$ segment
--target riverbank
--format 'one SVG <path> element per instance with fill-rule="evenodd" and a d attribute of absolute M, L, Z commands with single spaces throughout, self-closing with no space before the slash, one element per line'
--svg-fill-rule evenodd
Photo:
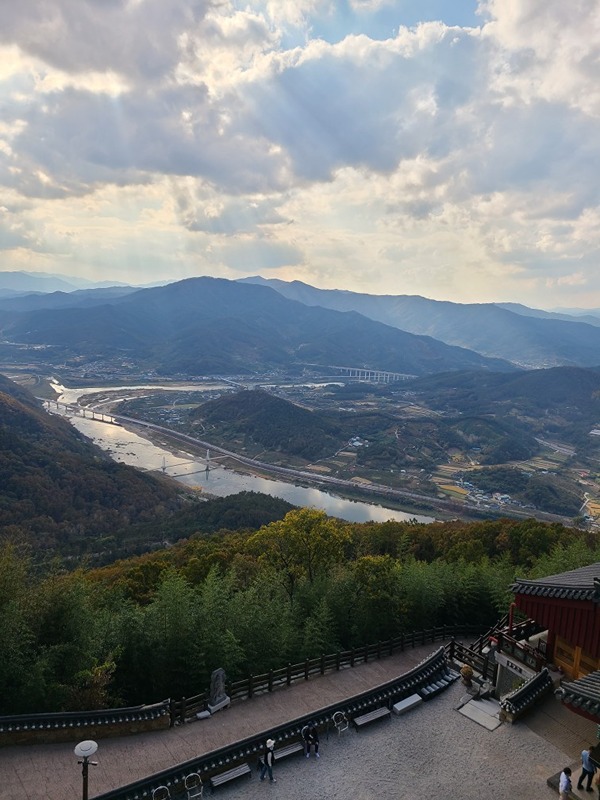
<path fill-rule="evenodd" d="M 392 494 L 394 490 L 387 487 L 379 487 L 373 484 L 354 484 L 348 482 L 343 485 L 337 483 L 334 490 L 341 498 L 360 503 L 373 503 L 374 497 L 385 502 L 385 508 L 406 514 L 418 516 L 435 514 L 436 520 L 443 521 L 458 517 L 469 519 L 462 509 L 455 504 L 434 498 L 394 498 Z M 224 455 L 218 459 L 220 466 L 235 473 L 271 480 L 275 474 L 278 480 L 282 480 L 294 485 L 326 491 L 331 488 L 322 476 L 316 475 L 312 478 L 299 471 L 292 476 L 293 480 L 287 480 L 281 468 L 254 461 L 252 465 L 240 457 Z M 126 421 L 121 421 L 122 427 L 145 437 L 157 446 L 167 448 L 176 456 L 195 455 L 201 459 L 207 446 L 205 442 L 196 444 L 186 441 L 186 450 L 181 448 L 182 443 L 176 431 L 171 435 L 164 429 L 149 428 Z M 287 467 L 285 472 L 295 472 Z"/>

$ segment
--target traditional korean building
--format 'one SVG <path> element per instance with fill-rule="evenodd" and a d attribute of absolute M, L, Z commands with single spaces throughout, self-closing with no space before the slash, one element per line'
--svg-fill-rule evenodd
<path fill-rule="evenodd" d="M 574 711 L 595 721 L 600 721 L 600 562 L 592 565 L 535 580 L 519 579 L 511 586 L 515 599 L 507 626 L 495 634 L 497 645 L 496 659 L 499 668 L 497 686 L 501 695 L 523 680 L 527 681 L 547 665 L 556 667 L 556 685 L 561 680 L 562 701 Z M 513 624 L 516 609 L 527 617 L 526 623 Z"/>

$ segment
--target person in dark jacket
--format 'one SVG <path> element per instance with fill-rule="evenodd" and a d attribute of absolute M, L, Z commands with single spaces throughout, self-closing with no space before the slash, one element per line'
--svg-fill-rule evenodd
<path fill-rule="evenodd" d="M 311 747 L 314 747 L 316 757 L 319 758 L 319 738 L 318 731 L 314 723 L 310 723 L 306 728 L 303 735 L 305 744 L 306 759 L 310 757 Z"/>
<path fill-rule="evenodd" d="M 261 769 L 260 778 L 262 782 L 265 778 L 267 771 L 269 775 L 270 782 L 276 782 L 276 778 L 273 777 L 274 751 L 275 741 L 272 739 L 267 739 L 266 746 L 263 756 L 263 764 Z"/>

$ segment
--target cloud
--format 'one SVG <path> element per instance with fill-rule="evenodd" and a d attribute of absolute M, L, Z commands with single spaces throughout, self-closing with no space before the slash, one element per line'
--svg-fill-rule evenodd
<path fill-rule="evenodd" d="M 228 236 L 239 234 L 259 233 L 265 226 L 280 225 L 286 221 L 277 208 L 283 200 L 278 196 L 274 198 L 255 196 L 231 197 L 225 198 L 204 185 L 198 186 L 186 179 L 186 182 L 174 181 L 174 193 L 176 200 L 178 213 L 183 224 L 187 230 Z"/>
<path fill-rule="evenodd" d="M 180 51 L 180 38 L 185 31 L 192 30 L 203 19 L 211 5 L 210 0 L 169 0 L 168 4 L 160 0 L 21 0 L 19 3 L 0 3 L 0 42 L 17 45 L 24 52 L 50 66 L 71 73 L 94 71 L 102 72 L 110 70 L 137 80 L 159 80 L 172 71 L 178 62 Z"/>
<path fill-rule="evenodd" d="M 285 267 L 294 267 L 301 263 L 303 259 L 302 252 L 291 243 L 272 241 L 266 238 L 248 238 L 239 235 L 235 241 L 228 241 L 213 248 L 210 254 L 211 259 L 217 262 L 221 261 L 225 265 L 232 270 L 247 275 L 254 275 L 261 271 L 269 271 Z"/>
<path fill-rule="evenodd" d="M 597 3 L 581 0 L 565 3 L 560 0 L 531 0 L 526 4 L 511 0 L 490 0 L 482 4 L 483 11 L 491 18 L 485 29 L 496 63 L 495 77 L 491 88 L 503 94 L 506 102 L 526 104 L 536 100 L 557 102 L 595 116 L 600 115 L 600 8 Z"/>
<path fill-rule="evenodd" d="M 320 0 L 251 0 L 247 3 L 201 0 L 27 0 L 0 5 L 0 183 L 4 194 L 22 202 L 19 224 L 3 219 L 5 269 L 32 260 L 40 268 L 54 258 L 61 272 L 76 263 L 91 276 L 120 262 L 140 278 L 181 277 L 207 269 L 224 276 L 262 271 L 327 286 L 396 293 L 435 293 L 453 299 L 534 299 L 551 304 L 556 293 L 571 293 L 569 303 L 587 296 L 600 306 L 600 223 L 598 116 L 600 112 L 600 7 L 581 0 L 567 6 L 558 0 L 463 2 L 391 3 L 375 0 L 333 4 Z"/>

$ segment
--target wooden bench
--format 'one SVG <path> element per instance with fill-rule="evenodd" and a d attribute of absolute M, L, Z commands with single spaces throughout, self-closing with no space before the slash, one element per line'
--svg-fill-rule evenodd
<path fill-rule="evenodd" d="M 274 752 L 275 762 L 299 752 L 304 752 L 304 746 L 302 742 L 297 741 L 281 748 L 276 749 Z"/>
<path fill-rule="evenodd" d="M 251 775 L 251 771 L 250 766 L 246 763 L 242 763 L 233 768 L 210 778 L 211 791 L 214 791 L 215 787 L 222 785 L 245 775 Z"/>
<path fill-rule="evenodd" d="M 379 719 L 386 717 L 391 718 L 391 710 L 387 707 L 379 707 L 367 713 L 354 718 L 352 721 L 357 730 L 361 727 Z"/>

